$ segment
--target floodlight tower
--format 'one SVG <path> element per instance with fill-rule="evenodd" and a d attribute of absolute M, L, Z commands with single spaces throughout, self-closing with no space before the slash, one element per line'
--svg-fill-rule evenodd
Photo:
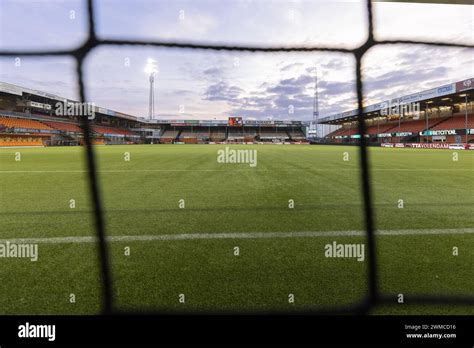
<path fill-rule="evenodd" d="M 319 126 L 318 125 L 319 115 L 319 111 L 318 90 L 318 84 L 317 73 L 317 69 L 316 66 L 314 70 L 315 72 L 315 80 L 314 91 L 313 112 L 313 117 L 312 122 L 314 131 L 316 131 L 316 138 L 320 135 L 318 131 Z"/>
<path fill-rule="evenodd" d="M 151 58 L 147 58 L 147 63 L 145 67 L 145 73 L 149 74 L 150 89 L 149 90 L 149 117 L 150 119 L 154 119 L 154 84 L 155 74 L 158 73 L 158 69 L 157 64 L 155 60 Z"/>

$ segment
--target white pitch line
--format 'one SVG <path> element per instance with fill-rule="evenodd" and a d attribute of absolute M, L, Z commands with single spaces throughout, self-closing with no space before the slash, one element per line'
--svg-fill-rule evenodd
<path fill-rule="evenodd" d="M 295 232 L 254 232 L 232 233 L 202 233 L 180 234 L 148 235 L 109 236 L 105 239 L 109 242 L 157 241 L 199 240 L 205 240 L 242 239 L 258 239 L 301 238 L 330 237 L 344 237 L 365 236 L 365 231 L 351 230 L 353 231 L 317 231 Z M 18 244 L 27 244 L 31 243 L 46 244 L 87 243 L 97 242 L 97 238 L 92 236 L 70 236 L 68 237 L 50 237 L 26 238 L 0 239 L 0 243 L 4 243 L 8 242 Z M 397 230 L 378 230 L 375 235 L 387 236 L 402 235 L 445 235 L 468 234 L 474 234 L 474 228 L 462 228 L 458 229 L 419 229 Z"/>
<path fill-rule="evenodd" d="M 274 169 L 256 169 L 252 168 L 246 169 L 236 169 L 229 170 L 215 169 L 155 169 L 133 170 L 97 170 L 96 173 L 128 173 L 151 172 L 218 172 L 229 173 L 239 171 L 257 171 L 261 172 L 268 171 L 274 172 Z M 384 172 L 384 171 L 421 172 L 429 171 L 464 172 L 462 171 L 472 172 L 472 169 L 454 168 L 392 168 L 394 169 L 386 168 L 374 168 L 370 170 L 375 172 L 379 171 Z M 0 171 L 0 174 L 47 173 L 87 173 L 87 170 L 16 170 L 12 171 Z M 295 171 L 318 172 L 346 172 L 344 171 L 353 172 L 359 172 L 360 168 L 349 169 L 337 168 L 329 169 L 313 168 L 309 169 L 305 168 L 278 168 L 278 170 L 285 171 Z"/>

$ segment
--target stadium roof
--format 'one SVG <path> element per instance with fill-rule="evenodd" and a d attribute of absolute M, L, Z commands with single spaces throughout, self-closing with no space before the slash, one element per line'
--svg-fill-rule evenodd
<path fill-rule="evenodd" d="M 457 96 L 459 102 L 464 101 L 464 94 L 471 94 L 474 90 L 474 78 L 470 78 L 465 80 L 452 83 L 415 93 L 396 98 L 391 99 L 364 107 L 363 111 L 365 116 L 371 116 L 371 112 L 376 114 L 381 110 L 400 105 L 406 105 L 412 103 L 425 102 L 425 106 L 430 102 L 430 106 L 437 105 L 435 102 L 447 100 L 447 96 L 452 96 L 450 103 L 452 103 Z M 346 121 L 356 120 L 358 113 L 358 109 L 352 110 L 332 115 L 320 118 L 318 123 L 327 124 L 337 124 Z M 460 95 L 454 96 L 459 93 Z"/>
<path fill-rule="evenodd" d="M 73 100 L 69 99 L 53 94 L 27 88 L 3 82 L 0 82 L 0 92 L 22 96 L 24 93 L 39 97 L 50 99 L 54 101 L 58 101 L 62 103 L 78 103 L 78 101 Z M 105 108 L 94 106 L 94 110 L 95 112 L 111 116 L 115 116 L 121 118 L 137 121 L 143 121 L 143 119 L 138 117 L 122 113 Z"/>

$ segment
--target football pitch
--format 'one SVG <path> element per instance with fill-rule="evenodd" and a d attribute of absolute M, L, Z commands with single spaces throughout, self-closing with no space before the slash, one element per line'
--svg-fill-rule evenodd
<path fill-rule="evenodd" d="M 326 249 L 342 244 L 365 244 L 358 148 L 342 146 L 272 145 L 132 145 L 95 147 L 110 256 L 115 308 L 126 310 L 241 312 L 296 311 L 349 305 L 361 300 L 367 292 L 367 247 L 362 257 L 329 257 Z M 474 314 L 474 308 L 465 306 L 410 306 L 410 297 L 416 295 L 474 295 L 474 151 L 370 148 L 371 177 L 375 219 L 379 291 L 393 297 L 393 305 L 374 308 L 373 314 Z M 0 148 L 0 243 L 38 244 L 37 260 L 0 255 L 0 314 L 94 314 L 100 312 L 101 294 L 98 253 L 94 239 L 95 233 L 83 147 L 51 147 L 47 148 Z M 234 150 L 256 150 L 254 163 L 232 163 L 230 156 L 219 162 L 219 151 L 227 148 L 229 154 Z M 398 294 L 403 294 L 405 303 L 398 303 Z"/>

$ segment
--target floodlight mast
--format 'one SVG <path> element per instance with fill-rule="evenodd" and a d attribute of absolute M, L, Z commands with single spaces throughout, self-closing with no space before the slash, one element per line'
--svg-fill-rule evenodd
<path fill-rule="evenodd" d="M 145 73 L 149 74 L 149 81 L 150 85 L 149 92 L 149 119 L 154 119 L 154 85 L 155 75 L 158 71 L 157 68 L 156 61 L 150 58 L 149 58 L 145 67 Z"/>
<path fill-rule="evenodd" d="M 317 67 L 314 68 L 315 74 L 314 97 L 313 106 L 313 117 L 312 122 L 314 131 L 316 131 L 316 138 L 318 138 L 319 134 L 318 129 L 319 111 L 318 90 L 318 88 Z"/>
<path fill-rule="evenodd" d="M 154 119 L 154 73 L 150 73 L 149 82 L 150 82 L 149 99 L 149 115 L 150 119 Z"/>

